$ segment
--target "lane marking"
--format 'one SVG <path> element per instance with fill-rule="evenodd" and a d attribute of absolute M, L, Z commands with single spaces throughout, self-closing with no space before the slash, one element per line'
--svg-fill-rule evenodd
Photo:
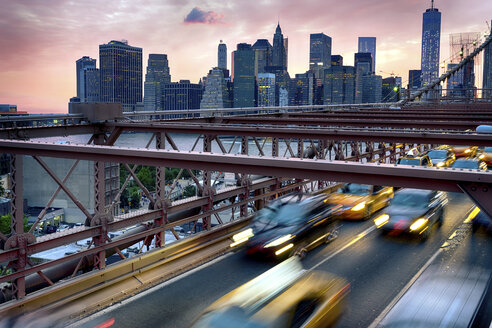
<path fill-rule="evenodd" d="M 155 291 L 165 287 L 182 279 L 190 275 L 207 267 L 215 264 L 234 254 L 234 252 L 230 252 L 203 264 L 197 267 L 185 272 L 162 283 L 152 287 L 133 296 L 127 298 L 117 303 L 103 309 L 89 316 L 68 325 L 67 328 L 73 328 L 78 327 L 95 319 L 103 315 L 111 312 L 126 304 L 130 303 Z"/>
<path fill-rule="evenodd" d="M 309 269 L 309 270 L 313 270 L 332 258 L 352 245 L 364 237 L 368 234 L 376 229 L 376 226 L 372 225 L 371 227 L 358 234 L 354 239 L 324 259 Z"/>

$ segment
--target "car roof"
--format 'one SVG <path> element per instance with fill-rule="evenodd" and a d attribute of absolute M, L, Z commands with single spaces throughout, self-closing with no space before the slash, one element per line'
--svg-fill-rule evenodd
<path fill-rule="evenodd" d="M 411 188 L 404 188 L 395 192 L 395 194 L 413 194 L 428 195 L 435 191 L 431 190 L 415 189 Z"/>

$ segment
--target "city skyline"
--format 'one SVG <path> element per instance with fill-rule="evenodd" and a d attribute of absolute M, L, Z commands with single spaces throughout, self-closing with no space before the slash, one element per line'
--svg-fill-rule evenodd
<path fill-rule="evenodd" d="M 410 69 L 420 69 L 422 14 L 430 5 L 430 1 L 415 0 L 398 3 L 382 0 L 371 2 L 371 6 L 364 6 L 362 0 L 334 6 L 319 0 L 305 1 L 301 7 L 296 1 L 264 0 L 255 5 L 240 1 L 224 3 L 217 1 L 181 1 L 177 4 L 171 1 L 148 1 L 143 5 L 137 2 L 115 1 L 103 4 L 96 1 L 77 3 L 61 0 L 51 2 L 49 7 L 39 0 L 5 2 L 0 18 L 0 46 L 3 51 L 0 63 L 0 103 L 18 105 L 18 110 L 33 113 L 66 113 L 69 98 L 76 95 L 75 61 L 86 55 L 99 61 L 98 46 L 113 40 L 125 39 L 133 46 L 143 48 L 143 63 L 150 53 L 167 53 L 173 82 L 188 78 L 194 84 L 217 64 L 217 45 L 221 39 L 228 47 L 228 58 L 238 43 L 252 43 L 261 38 L 271 41 L 279 20 L 283 35 L 289 39 L 288 69 L 291 76 L 305 72 L 309 66 L 309 34 L 324 33 L 332 38 L 332 53 L 344 56 L 344 65 L 353 65 L 353 55 L 357 50 L 358 36 L 377 36 L 377 73 L 387 77 L 392 72 L 406 80 Z M 449 34 L 464 32 L 485 32 L 492 10 L 492 3 L 473 0 L 465 4 L 456 0 L 434 2 L 442 15 L 441 38 L 441 61 L 449 57 L 447 46 Z"/>

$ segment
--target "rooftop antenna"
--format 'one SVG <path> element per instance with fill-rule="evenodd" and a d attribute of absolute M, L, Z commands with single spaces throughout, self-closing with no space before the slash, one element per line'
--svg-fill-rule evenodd
<path fill-rule="evenodd" d="M 434 7 L 434 0 L 431 0 L 431 8 L 433 11 Z"/>

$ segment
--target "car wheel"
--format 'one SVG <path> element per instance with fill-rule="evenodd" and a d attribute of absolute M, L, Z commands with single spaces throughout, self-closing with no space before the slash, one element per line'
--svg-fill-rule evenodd
<path fill-rule="evenodd" d="M 293 254 L 297 256 L 298 256 L 301 260 L 305 258 L 307 254 L 307 250 L 303 247 L 298 249 L 297 249 L 295 253 Z"/>
<path fill-rule="evenodd" d="M 337 229 L 333 229 L 327 234 L 325 239 L 325 243 L 329 243 L 336 239 L 338 236 L 338 231 Z"/>
<path fill-rule="evenodd" d="M 422 242 L 427 240 L 429 238 L 432 227 L 433 226 L 429 226 L 421 235 L 420 237 Z"/>
<path fill-rule="evenodd" d="M 444 211 L 442 208 L 439 214 L 438 220 L 437 221 L 438 227 L 441 227 L 443 225 L 444 217 Z"/>

